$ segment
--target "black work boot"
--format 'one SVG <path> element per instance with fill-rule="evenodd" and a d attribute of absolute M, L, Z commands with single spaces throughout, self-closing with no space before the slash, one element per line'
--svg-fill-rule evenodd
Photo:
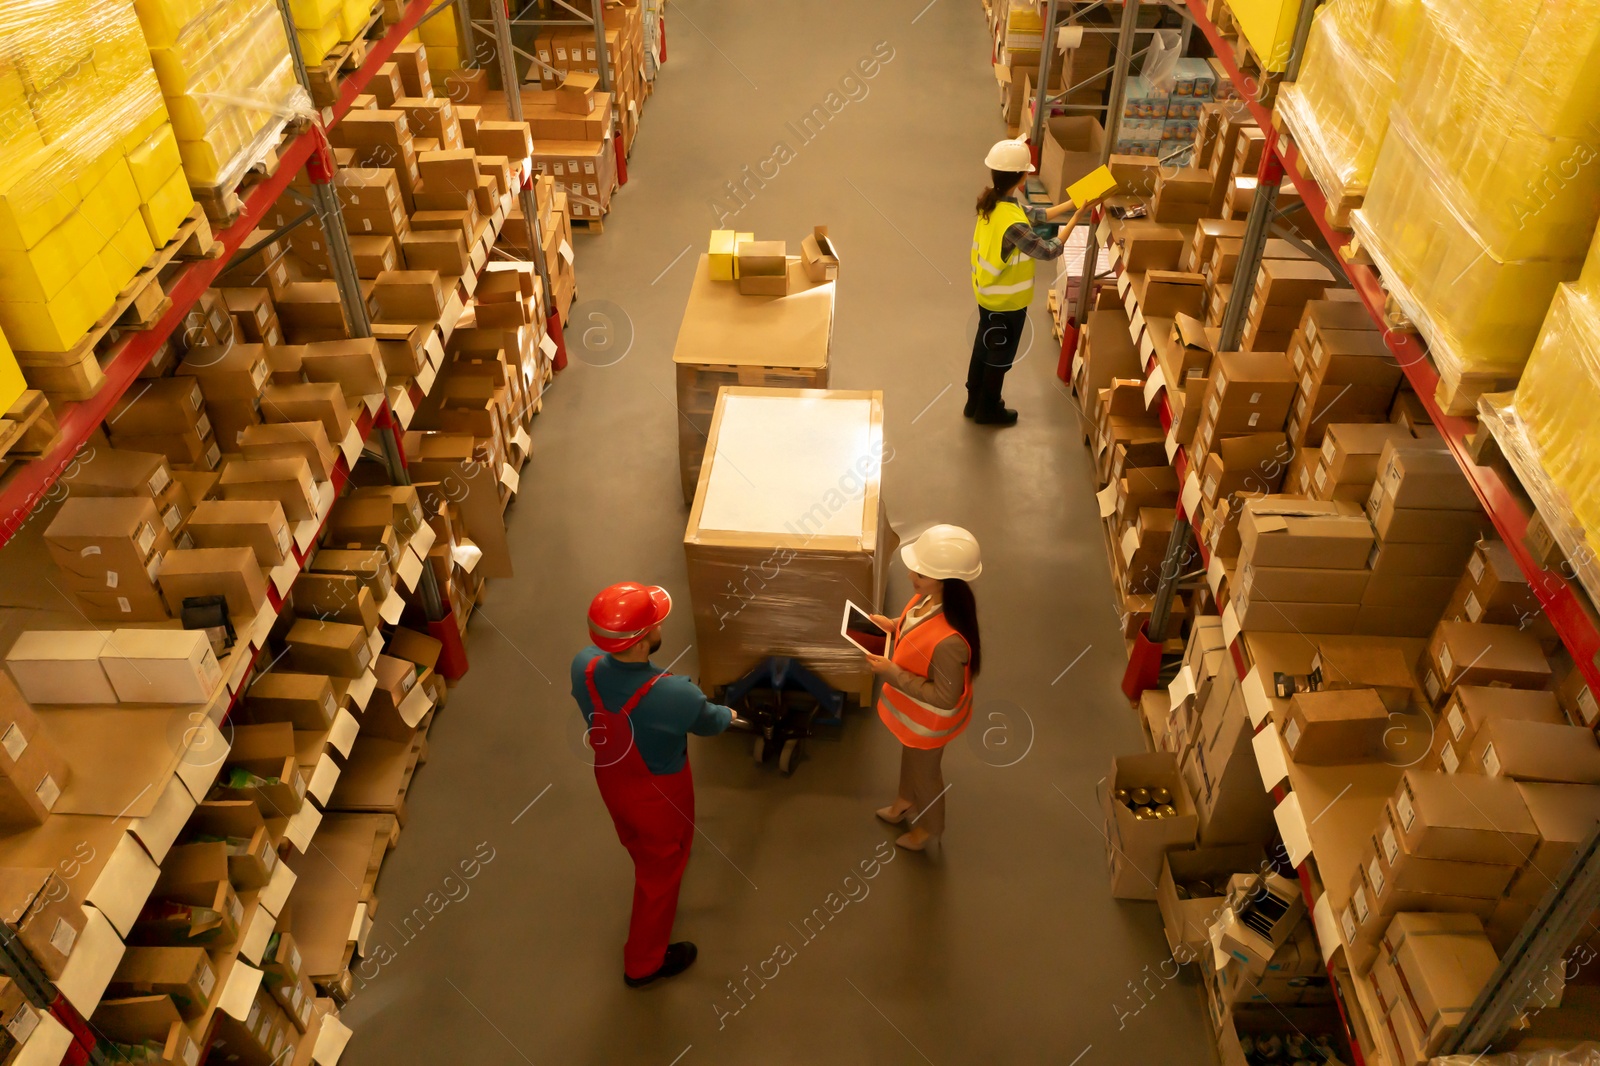
<path fill-rule="evenodd" d="M 678 975 L 690 967 L 697 957 L 697 949 L 694 943 L 686 941 L 670 943 L 666 949 L 662 965 L 653 973 L 641 978 L 624 977 L 626 985 L 631 988 L 641 988 L 650 984 L 657 980 Z"/>
<path fill-rule="evenodd" d="M 978 424 L 986 425 L 1009 426 L 1016 424 L 1018 417 L 1017 411 L 1005 407 L 1001 394 L 1004 377 L 1009 368 L 985 367 L 983 371 L 982 391 L 979 396 L 974 421 Z"/>

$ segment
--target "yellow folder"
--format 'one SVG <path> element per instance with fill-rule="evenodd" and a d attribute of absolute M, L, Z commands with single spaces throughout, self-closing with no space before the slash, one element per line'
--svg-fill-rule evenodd
<path fill-rule="evenodd" d="M 1082 206 L 1100 199 L 1104 197 L 1117 187 L 1117 182 L 1107 166 L 1101 166 L 1066 189 L 1067 196 L 1075 206 Z"/>

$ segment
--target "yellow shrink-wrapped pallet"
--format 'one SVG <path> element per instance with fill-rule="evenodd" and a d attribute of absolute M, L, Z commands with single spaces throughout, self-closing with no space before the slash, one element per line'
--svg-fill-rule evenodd
<path fill-rule="evenodd" d="M 1560 284 L 1537 341 L 1517 386 L 1512 405 L 1493 408 L 1491 415 L 1504 430 L 1495 431 L 1512 457 L 1520 479 L 1592 593 L 1600 589 L 1595 560 L 1600 549 L 1600 435 L 1594 431 L 1595 412 L 1600 409 L 1600 297 L 1580 285 Z"/>
<path fill-rule="evenodd" d="M 1396 92 L 1396 77 L 1412 45 L 1421 0 L 1334 0 L 1317 11 L 1296 82 L 1283 86 L 1277 108 L 1291 126 L 1298 149 L 1330 201 L 1359 198 L 1364 193 L 1388 125 L 1388 113 Z"/>
<path fill-rule="evenodd" d="M 296 80 L 281 16 L 274 0 L 134 0 L 149 43 L 149 55 L 166 101 L 188 185 L 197 190 L 230 189 L 277 139 L 288 119 L 310 107 L 309 99 Z"/>
<path fill-rule="evenodd" d="M 158 247 L 172 238 L 193 205 L 183 181 L 168 119 L 135 11 L 127 0 L 11 0 L 0 5 L 0 326 L 18 352 L 69 352 L 110 308 Z"/>
<path fill-rule="evenodd" d="M 1537 5 L 1501 0 L 1465 6 L 1426 0 L 1364 204 L 1351 222 L 1427 339 L 1447 384 L 1473 374 L 1514 382 L 1527 358 L 1558 283 L 1576 278 L 1600 208 L 1600 125 L 1591 125 L 1600 95 L 1600 0 Z"/>
<path fill-rule="evenodd" d="M 13 351 L 3 332 L 0 332 L 0 413 L 8 411 L 22 395 L 26 388 L 24 378 Z"/>
<path fill-rule="evenodd" d="M 441 15 L 422 23 L 418 30 L 408 37 L 408 41 L 419 40 L 426 45 L 430 70 L 445 71 L 459 69 L 461 65 L 460 57 L 461 53 L 458 29 L 455 19 Z"/>

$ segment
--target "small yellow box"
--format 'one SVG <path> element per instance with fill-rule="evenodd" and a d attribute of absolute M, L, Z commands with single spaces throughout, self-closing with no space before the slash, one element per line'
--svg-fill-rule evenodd
<path fill-rule="evenodd" d="M 165 48 L 175 43 L 182 29 L 191 23 L 206 7 L 213 6 L 202 0 L 134 0 L 134 6 L 150 48 Z"/>
<path fill-rule="evenodd" d="M 326 26 L 336 18 L 344 0 L 290 0 L 290 8 L 296 28 L 304 32 Z"/>
<path fill-rule="evenodd" d="M 308 66 L 322 63 L 339 41 L 340 26 L 337 19 L 327 25 L 320 28 L 308 30 L 297 27 L 296 35 L 299 41 L 303 60 Z"/>
<path fill-rule="evenodd" d="M 344 0 L 339 12 L 340 41 L 353 41 L 364 28 L 371 14 L 371 5 L 369 0 Z M 445 24 L 454 32 L 455 23 L 453 18 L 434 18 L 431 22 Z"/>
<path fill-rule="evenodd" d="M 450 18 L 431 18 L 419 26 L 420 38 L 428 47 L 428 62 L 430 69 L 436 65 L 437 57 L 434 51 L 436 47 L 454 47 L 458 41 L 456 21 Z"/>
<path fill-rule="evenodd" d="M 56 296 L 83 268 L 105 242 L 78 212 L 74 212 L 28 250 L 12 250 L 0 256 L 0 299 L 43 303 Z"/>
<path fill-rule="evenodd" d="M 83 198 L 79 210 L 100 236 L 99 242 L 102 247 L 124 226 L 129 218 L 137 215 L 141 199 L 125 157 L 118 155 L 92 187 L 83 187 Z"/>
<path fill-rule="evenodd" d="M 108 279 L 116 292 L 120 293 L 151 258 L 155 250 L 141 212 L 137 209 L 100 252 L 100 258 Z"/>
<path fill-rule="evenodd" d="M 127 155 L 128 165 L 141 198 L 147 201 L 158 193 L 182 167 L 182 160 L 171 126 L 163 123 L 156 132 Z"/>
<path fill-rule="evenodd" d="M 65 154 L 54 148 L 29 157 L 16 159 L 0 153 L 0 250 L 24 250 L 31 247 L 70 215 L 79 202 L 78 188 L 66 177 L 71 171 Z"/>
<path fill-rule="evenodd" d="M 116 296 L 97 256 L 51 301 L 0 302 L 0 327 L 19 351 L 65 352 L 71 350 L 115 301 Z"/>
<path fill-rule="evenodd" d="M 1271 72 L 1283 71 L 1287 65 L 1299 12 L 1301 0 L 1226 0 L 1257 58 L 1265 70 Z"/>
<path fill-rule="evenodd" d="M 12 350 L 3 332 L 0 332 L 0 413 L 7 411 L 21 396 L 26 389 L 26 382 Z"/>
<path fill-rule="evenodd" d="M 163 128 L 171 129 L 167 110 L 164 103 L 143 118 L 123 136 L 121 144 L 124 155 L 131 155 L 152 138 L 158 135 Z"/>
<path fill-rule="evenodd" d="M 428 60 L 430 71 L 451 71 L 461 69 L 459 49 L 453 45 L 429 45 Z"/>
<path fill-rule="evenodd" d="M 731 230 L 712 230 L 708 249 L 710 277 L 713 281 L 735 281 L 735 259 L 738 234 Z"/>
<path fill-rule="evenodd" d="M 194 202 L 185 173 L 180 169 L 151 197 L 141 204 L 140 213 L 149 236 L 155 247 L 161 247 L 173 238 L 193 207 Z"/>

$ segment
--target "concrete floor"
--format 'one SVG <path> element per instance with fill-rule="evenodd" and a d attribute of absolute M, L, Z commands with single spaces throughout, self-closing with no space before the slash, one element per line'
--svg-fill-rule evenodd
<path fill-rule="evenodd" d="M 1041 290 L 1034 316 L 1039 335 L 1006 386 L 1021 425 L 1001 431 L 973 426 L 958 414 L 975 315 L 966 274 L 972 203 L 985 176 L 980 159 L 1001 131 L 982 12 L 975 0 L 796 0 L 743 5 L 694 0 L 669 7 L 670 54 L 603 237 L 577 239 L 580 302 L 569 334 L 576 356 L 547 398 L 509 525 L 519 576 L 497 583 L 469 630 L 470 669 L 434 728 L 431 756 L 412 793 L 409 823 L 383 871 L 374 940 L 393 956 L 366 974 L 345 1016 L 357 1033 L 343 1061 L 351 1066 L 435 1063 L 834 1063 L 1212 1063 L 1212 1043 L 1194 985 L 1152 977 L 1167 955 L 1155 905 L 1109 898 L 1096 790 L 1113 754 L 1141 751 L 1138 725 L 1116 689 L 1125 662 L 1076 411 L 1058 381 Z M 812 224 L 828 223 L 844 256 L 833 351 L 833 385 L 885 390 L 890 462 L 883 495 L 902 534 L 941 520 L 971 527 L 985 548 L 985 574 L 976 584 L 987 651 L 974 728 L 947 753 L 949 827 L 942 855 L 897 854 L 871 881 L 844 883 L 895 837 L 871 812 L 894 795 L 898 746 L 870 713 L 852 716 L 838 740 L 819 740 L 792 779 L 752 764 L 744 736 L 691 740 L 701 831 L 684 886 L 676 934 L 699 942 L 700 961 L 688 974 L 641 992 L 619 980 L 632 872 L 594 788 L 566 678 L 590 596 L 617 579 L 663 582 L 686 605 L 671 352 L 695 257 L 741 169 L 771 158 L 782 140 L 795 157 L 725 223 L 796 243 Z M 689 611 L 671 617 L 659 661 L 695 674 Z M 808 144 L 788 127 L 833 92 L 847 104 Z M 783 942 L 796 954 L 766 986 L 747 976 Z M 805 916 L 854 895 L 812 941 L 796 931 Z M 598 332 L 585 363 L 581 330 L 605 328 L 632 342 L 618 363 Z M 430 923 L 401 932 L 401 916 L 444 904 Z M 882 66 L 870 80 L 847 80 L 876 49 Z M 897 609 L 908 587 L 897 563 L 889 599 Z"/>

